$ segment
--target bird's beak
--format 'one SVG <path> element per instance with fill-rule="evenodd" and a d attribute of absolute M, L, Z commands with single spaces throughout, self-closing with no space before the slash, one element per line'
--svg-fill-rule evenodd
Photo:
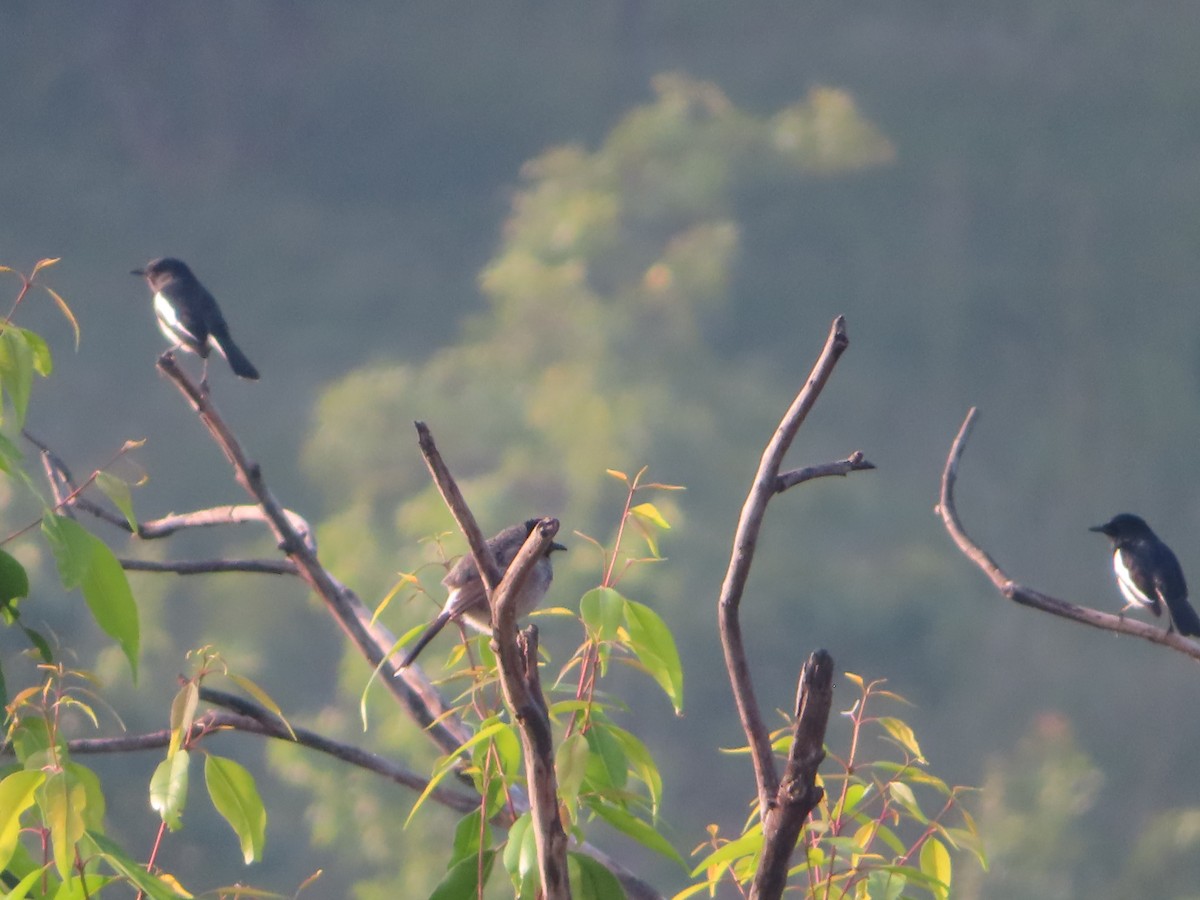
<path fill-rule="evenodd" d="M 560 551 L 565 551 L 569 548 L 561 544 L 556 542 L 552 542 L 549 547 L 547 552 Z"/>
<path fill-rule="evenodd" d="M 1098 533 L 1107 534 L 1106 526 L 1102 525 L 1098 526 L 1089 527 L 1089 531 Z"/>
<path fill-rule="evenodd" d="M 145 270 L 131 270 L 130 274 L 145 277 Z"/>

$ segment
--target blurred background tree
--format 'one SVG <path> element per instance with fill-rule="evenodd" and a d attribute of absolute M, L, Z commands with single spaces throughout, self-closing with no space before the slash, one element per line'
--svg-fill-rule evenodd
<path fill-rule="evenodd" d="M 1069 881 L 1077 896 L 1124 896 L 1129 872 L 1146 896 L 1166 896 L 1185 867 L 1153 863 L 1148 844 L 1185 848 L 1200 786 L 1192 764 L 1200 723 L 1181 712 L 1196 689 L 1192 668 L 1154 648 L 1084 632 L 1004 605 L 952 549 L 930 512 L 947 444 L 970 403 L 984 410 L 960 483 L 959 507 L 976 537 L 1027 583 L 1082 602 L 1118 606 L 1105 545 L 1084 529 L 1124 509 L 1144 514 L 1197 578 L 1200 501 L 1188 487 L 1200 440 L 1200 309 L 1197 305 L 1200 116 L 1194 86 L 1200 23 L 1187 7 L 986 2 L 951 10 L 924 4 L 600 3 L 581 8 L 505 2 L 474 8 L 361 4 L 355 12 L 281 4 L 169 7 L 122 0 L 71 14 L 24 4 L 1 9 L 6 135 L 0 143 L 0 238 L 11 264 L 62 255 L 54 285 L 73 300 L 86 339 L 76 358 L 62 352 L 31 427 L 86 470 L 127 437 L 150 439 L 139 460 L 152 479 L 135 500 L 143 515 L 210 504 L 228 472 L 151 367 L 161 347 L 142 286 L 127 271 L 164 252 L 185 257 L 216 295 L 264 378 L 257 386 L 213 379 L 219 402 L 292 505 L 323 523 L 326 548 L 365 597 L 382 596 L 400 572 L 439 555 L 415 542 L 445 527 L 432 511 L 406 422 L 429 417 L 490 528 L 543 508 L 592 533 L 616 520 L 601 468 L 650 466 L 652 477 L 686 483 L 664 551 L 672 560 L 632 586 L 686 632 L 687 716 L 640 709 L 660 754 L 700 730 L 726 746 L 739 741 L 716 668 L 711 549 L 724 546 L 759 449 L 835 313 L 847 314 L 853 347 L 795 452 L 800 464 L 863 449 L 881 469 L 849 484 L 816 484 L 772 514 L 746 624 L 776 705 L 786 706 L 803 651 L 826 645 L 844 669 L 882 677 L 918 705 L 911 718 L 937 770 L 955 782 L 984 783 L 988 760 L 1012 747 L 1048 707 L 1068 719 L 1077 747 L 1103 775 Z M 301 717 L 356 728 L 333 686 L 362 683 L 320 614 L 287 585 L 235 576 L 182 583 L 137 577 L 147 659 L 133 707 L 160 710 L 184 649 L 211 640 Z M 258 881 L 294 887 L 284 872 L 326 866 L 331 890 L 417 862 L 378 808 L 404 809 L 407 797 L 346 791 L 341 819 L 297 789 L 272 791 L 274 818 L 358 841 L 368 862 L 353 872 L 330 848 L 277 838 Z M 571 603 L 596 566 L 582 541 L 569 552 L 554 599 Z M 818 158 L 859 166 L 860 126 L 893 150 L 890 162 L 828 174 Z M 710 755 L 711 783 L 745 798 L 742 765 Z M 682 828 L 698 821 L 686 788 L 673 783 L 665 815 Z M 71 642 L 84 627 L 65 604 L 46 624 Z M 412 739 L 406 726 L 375 718 L 368 742 Z M 428 615 L 434 603 L 415 599 L 388 610 L 403 623 Z M 477 383 L 481 369 L 520 386 L 500 398 Z M 518 477 L 544 452 L 561 468 L 535 480 Z M 805 125 L 822 108 L 850 146 Z M 198 843 L 178 844 L 178 869 L 207 857 Z M 136 811 L 113 831 L 150 840 Z M 317 780 L 291 759 L 278 761 L 298 782 Z M 49 319 L 28 324 L 52 340 L 64 327 Z M 222 550 L 193 538 L 176 552 Z M 352 422 L 352 445 L 332 442 Z"/>

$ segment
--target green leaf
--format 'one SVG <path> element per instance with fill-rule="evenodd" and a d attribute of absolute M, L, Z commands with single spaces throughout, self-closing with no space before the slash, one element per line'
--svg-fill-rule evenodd
<path fill-rule="evenodd" d="M 586 737 L 591 753 L 587 761 L 587 780 L 592 788 L 602 792 L 608 789 L 623 789 L 627 781 L 628 771 L 628 761 L 619 741 L 613 737 L 607 725 L 596 719 L 586 733 Z"/>
<path fill-rule="evenodd" d="M 119 561 L 103 541 L 89 534 L 93 547 L 91 563 L 81 585 L 81 590 L 93 616 L 102 629 L 120 645 L 130 665 L 133 679 L 137 680 L 140 631 L 138 612 L 126 575 Z"/>
<path fill-rule="evenodd" d="M 674 707 L 677 715 L 682 715 L 683 699 L 683 676 L 681 663 L 673 636 L 661 617 L 649 607 L 628 599 L 625 604 L 625 623 L 630 636 L 630 647 L 647 670 L 664 691 Z"/>
<path fill-rule="evenodd" d="M 569 852 L 568 859 L 571 893 L 574 900 L 626 900 L 626 894 L 615 875 L 593 858 L 585 854 Z"/>
<path fill-rule="evenodd" d="M 893 800 L 901 805 L 905 810 L 922 824 L 928 824 L 928 819 L 920 808 L 911 787 L 905 783 L 897 781 L 888 785 L 889 792 Z"/>
<path fill-rule="evenodd" d="M 188 681 L 181 688 L 172 701 L 169 721 L 171 734 L 167 756 L 168 760 L 180 750 L 184 740 L 191 730 L 199 700 L 199 687 L 194 681 Z"/>
<path fill-rule="evenodd" d="M 662 779 L 652 754 L 643 742 L 633 734 L 603 719 L 604 725 L 613 739 L 619 744 L 626 758 L 628 766 L 646 786 L 651 802 L 652 814 L 657 818 L 658 809 L 661 803 L 663 787 Z"/>
<path fill-rule="evenodd" d="M 151 779 L 149 787 L 150 804 L 171 831 L 177 831 L 181 826 L 181 814 L 186 804 L 189 772 L 190 756 L 187 750 L 179 750 L 160 762 Z"/>
<path fill-rule="evenodd" d="M 22 813 L 34 803 L 37 789 L 44 783 L 46 776 L 44 772 L 39 770 L 24 770 L 15 772 L 0 780 L 0 871 L 6 867 L 16 848 L 20 829 L 19 820 Z"/>
<path fill-rule="evenodd" d="M 590 752 L 587 738 L 577 731 L 564 739 L 559 746 L 555 755 L 555 770 L 560 800 L 572 813 L 573 818 L 578 799 L 578 795 L 585 776 Z"/>
<path fill-rule="evenodd" d="M 5 551 L 0 550 L 0 608 L 15 608 L 17 600 L 29 596 L 29 583 L 28 576 L 22 565 L 13 557 Z"/>
<path fill-rule="evenodd" d="M 647 848 L 677 863 L 685 871 L 689 870 L 686 862 L 670 843 L 651 825 L 637 818 L 627 811 L 605 802 L 597 797 L 588 802 L 589 808 L 614 828 L 632 838 Z"/>
<path fill-rule="evenodd" d="M 0 470 L 10 475 L 21 474 L 27 483 L 33 485 L 26 475 L 25 477 L 20 465 L 24 457 L 17 446 L 4 435 L 0 433 Z"/>
<path fill-rule="evenodd" d="M 83 810 L 85 826 L 88 830 L 102 830 L 106 811 L 106 800 L 99 777 L 90 769 L 72 760 L 67 762 L 64 768 L 75 782 L 83 786 L 86 800 Z"/>
<path fill-rule="evenodd" d="M 518 897 L 533 897 L 538 885 L 538 872 L 536 840 L 530 812 L 525 812 L 510 828 L 503 856 L 503 862 Z"/>
<path fill-rule="evenodd" d="M 82 877 L 75 875 L 65 878 L 63 882 L 53 894 L 54 900 L 93 900 L 102 889 L 116 881 L 115 877 L 91 873 L 87 873 Z"/>
<path fill-rule="evenodd" d="M 646 502 L 630 508 L 630 513 L 636 516 L 643 521 L 663 530 L 670 530 L 671 526 L 661 514 L 657 508 L 653 503 Z"/>
<path fill-rule="evenodd" d="M 264 847 L 267 815 L 251 774 L 239 764 L 229 759 L 209 754 L 205 763 L 205 777 L 206 785 L 215 808 L 227 821 L 238 837 L 246 864 L 261 860 Z"/>
<path fill-rule="evenodd" d="M 0 391 L 7 393 L 16 417 L 16 428 L 23 427 L 32 386 L 34 369 L 34 355 L 23 330 L 14 326 L 9 325 L 0 330 Z M 0 409 L 0 420 L 2 420 L 2 409 Z"/>
<path fill-rule="evenodd" d="M 867 894 L 870 900 L 898 900 L 902 895 L 907 884 L 906 878 L 901 874 L 884 870 L 872 870 L 867 877 Z"/>
<path fill-rule="evenodd" d="M 134 513 L 130 485 L 125 481 L 107 472 L 102 471 L 96 474 L 95 482 L 97 486 L 120 511 L 133 532 L 137 533 L 137 521 Z"/>
<path fill-rule="evenodd" d="M 80 586 L 91 564 L 93 549 L 92 536 L 85 529 L 72 519 L 54 514 L 47 514 L 42 518 L 41 528 L 51 547 L 63 586 L 69 590 Z"/>
<path fill-rule="evenodd" d="M 177 900 L 181 897 L 191 896 L 176 889 L 167 880 L 150 874 L 143 865 L 133 860 L 117 843 L 95 830 L 90 830 L 87 836 L 93 841 L 105 860 L 111 867 L 152 900 Z"/>
<path fill-rule="evenodd" d="M 53 370 L 53 365 L 51 353 L 47 343 L 40 335 L 27 329 L 20 329 L 28 344 L 32 355 L 32 364 L 35 371 L 44 377 L 50 375 Z"/>
<path fill-rule="evenodd" d="M 51 546 L 63 585 L 68 589 L 79 587 L 96 623 L 120 645 L 128 660 L 135 680 L 137 676 L 137 661 L 139 646 L 139 626 L 137 608 L 124 571 L 116 557 L 104 542 L 94 536 L 71 518 L 48 513 L 42 520 L 42 530 Z"/>
<path fill-rule="evenodd" d="M 482 816 L 480 809 L 476 809 L 462 818 L 456 827 L 451 856 L 446 868 L 451 869 L 464 860 L 477 860 L 480 850 L 491 848 L 492 834 L 490 823 L 481 822 Z"/>
<path fill-rule="evenodd" d="M 920 859 L 920 869 L 926 876 L 939 882 L 942 887 L 934 886 L 930 889 L 940 900 L 948 899 L 951 880 L 951 858 L 944 844 L 936 838 L 930 837 L 921 848 Z"/>
<path fill-rule="evenodd" d="M 580 600 L 580 611 L 581 617 L 590 635 L 595 639 L 601 641 L 610 641 L 616 639 L 624 611 L 625 600 L 617 591 L 607 587 L 598 587 L 586 592 Z"/>
<path fill-rule="evenodd" d="M 5 900 L 25 900 L 30 889 L 40 881 L 49 868 L 50 863 L 40 868 L 35 869 L 27 873 L 13 888 L 10 892 L 4 895 Z"/>
<path fill-rule="evenodd" d="M 720 846 L 698 863 L 690 873 L 691 877 L 696 877 L 711 867 L 726 865 L 740 858 L 751 856 L 756 856 L 761 853 L 763 842 L 762 828 L 756 825 L 753 829 L 735 839 Z"/>
<path fill-rule="evenodd" d="M 896 741 L 918 759 L 923 761 L 923 756 L 913 730 L 902 720 L 892 717 L 881 717 L 878 721 Z"/>
<path fill-rule="evenodd" d="M 493 867 L 496 851 L 490 849 L 483 852 L 482 866 L 479 860 L 473 856 L 462 860 L 450 868 L 446 875 L 431 894 L 429 900 L 474 900 L 479 895 L 480 879 L 480 869 L 482 868 L 482 880 L 485 885 Z"/>
<path fill-rule="evenodd" d="M 83 810 L 86 804 L 86 790 L 84 786 L 72 778 L 64 770 L 48 775 L 41 791 L 41 803 L 45 819 L 49 827 L 55 865 L 60 876 L 65 880 L 70 877 L 74 868 L 76 846 L 85 833 Z"/>
<path fill-rule="evenodd" d="M 268 693 L 255 682 L 244 676 L 232 673 L 225 673 L 227 677 L 249 694 L 262 705 L 278 717 L 291 736 L 294 741 L 296 737 L 294 730 L 283 714 L 281 708 Z"/>

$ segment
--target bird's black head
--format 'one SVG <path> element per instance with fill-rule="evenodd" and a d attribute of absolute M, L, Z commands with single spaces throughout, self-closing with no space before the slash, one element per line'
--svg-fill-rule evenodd
<path fill-rule="evenodd" d="M 542 521 L 540 518 L 530 518 L 523 523 L 526 530 L 526 536 L 532 533 L 533 529 Z M 555 551 L 566 551 L 568 548 L 564 545 L 552 541 L 546 551 L 546 556 Z"/>
<path fill-rule="evenodd" d="M 1131 538 L 1152 535 L 1152 531 L 1143 519 L 1135 515 L 1127 513 L 1123 513 L 1115 516 L 1109 521 L 1101 525 L 1089 528 L 1090 531 L 1101 533 L 1114 540 L 1125 538 Z"/>
<path fill-rule="evenodd" d="M 151 260 L 143 269 L 131 270 L 131 274 L 142 276 L 146 279 L 151 289 L 156 291 L 163 285 L 175 279 L 193 279 L 194 277 L 187 265 L 179 259 L 168 257 Z"/>

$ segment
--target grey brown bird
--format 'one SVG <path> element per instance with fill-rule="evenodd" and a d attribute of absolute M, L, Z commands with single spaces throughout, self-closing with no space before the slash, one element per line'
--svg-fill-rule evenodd
<path fill-rule="evenodd" d="M 143 268 L 130 273 L 144 277 L 153 295 L 154 308 L 160 329 L 172 345 L 199 355 L 204 361 L 202 384 L 207 384 L 207 363 L 211 349 L 215 349 L 226 358 L 235 374 L 246 379 L 257 380 L 260 374 L 233 341 L 227 324 L 213 296 L 199 281 L 184 262 L 175 258 L 166 257 L 153 260 Z"/>
<path fill-rule="evenodd" d="M 441 582 L 450 590 L 442 611 L 432 621 L 400 664 L 400 669 L 410 666 L 425 647 L 451 621 L 463 622 L 482 632 L 491 632 L 491 611 L 484 584 L 472 555 L 468 553 L 459 559 Z M 568 549 L 558 542 L 551 542 L 530 572 L 516 600 L 517 616 L 525 616 L 540 604 L 550 586 L 553 575 L 550 553 Z M 487 541 L 501 572 L 506 572 L 533 530 L 541 520 L 533 517 L 523 523 L 506 528 Z"/>
<path fill-rule="evenodd" d="M 1161 616 L 1164 605 L 1168 613 L 1168 631 L 1176 629 L 1184 636 L 1200 636 L 1200 619 L 1188 600 L 1188 590 L 1181 566 L 1172 550 L 1157 537 L 1144 520 L 1133 514 L 1121 513 L 1104 524 L 1088 529 L 1108 536 L 1113 545 L 1113 565 L 1120 591 L 1127 601 L 1121 612 L 1136 606 L 1147 609 L 1156 616 Z"/>

